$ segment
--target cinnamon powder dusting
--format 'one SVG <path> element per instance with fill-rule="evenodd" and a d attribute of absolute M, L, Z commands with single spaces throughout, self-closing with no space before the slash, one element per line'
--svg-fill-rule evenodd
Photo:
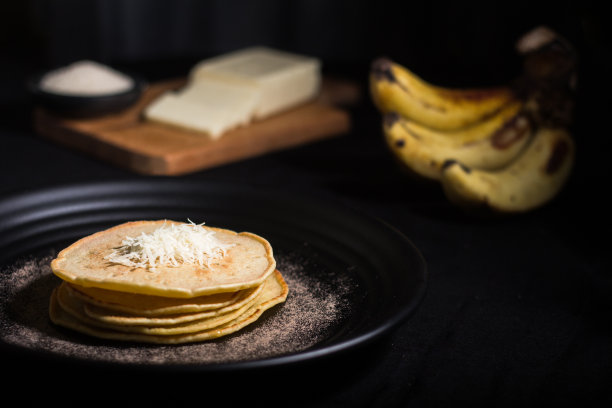
<path fill-rule="evenodd" d="M 211 341 L 180 345 L 146 345 L 123 342 L 113 342 L 86 336 L 53 325 L 48 316 L 48 307 L 51 290 L 61 282 L 50 270 L 49 264 L 55 254 L 49 254 L 45 256 L 23 260 L 0 270 L 0 341 L 33 350 L 47 351 L 60 356 L 98 361 L 143 364 L 210 364 L 252 361 L 276 357 L 303 351 L 324 340 L 340 326 L 350 311 L 348 297 L 357 283 L 347 274 L 341 275 L 337 273 L 317 271 L 317 278 L 309 271 L 317 265 L 310 265 L 298 256 L 283 254 L 276 254 L 277 266 L 289 287 L 289 294 L 286 301 L 265 312 L 257 321 L 234 334 Z"/>

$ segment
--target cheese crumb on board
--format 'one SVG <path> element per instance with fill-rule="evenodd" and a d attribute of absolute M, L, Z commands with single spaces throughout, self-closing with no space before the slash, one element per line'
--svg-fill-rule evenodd
<path fill-rule="evenodd" d="M 229 130 L 250 124 L 253 120 L 260 120 L 311 100 L 319 93 L 321 82 L 320 61 L 315 58 L 294 54 L 263 47 L 252 47 L 202 61 L 194 66 L 189 74 L 187 86 L 176 92 L 167 92 L 152 102 L 145 110 L 144 114 L 147 119 L 207 133 L 211 138 L 216 139 Z"/>

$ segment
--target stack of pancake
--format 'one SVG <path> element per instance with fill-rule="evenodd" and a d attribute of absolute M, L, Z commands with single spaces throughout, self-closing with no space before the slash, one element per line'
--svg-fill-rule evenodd
<path fill-rule="evenodd" d="M 175 344 L 201 341 L 220 337 L 235 332 L 257 320 L 265 310 L 286 300 L 288 288 L 276 265 L 271 246 L 264 238 L 248 232 L 237 233 L 229 230 L 163 220 L 129 222 L 83 238 L 60 252 L 51 264 L 52 272 L 63 280 L 51 295 L 49 315 L 55 324 L 100 338 L 163 344 Z M 184 240 L 190 236 L 163 236 L 167 241 L 183 250 L 182 257 L 166 253 L 150 256 L 157 248 L 147 247 L 132 237 L 150 237 L 161 231 L 167 231 L 169 227 L 191 228 L 214 239 L 216 254 L 200 255 L 199 262 L 186 260 Z M 141 262 L 135 265 L 117 260 L 116 253 L 134 255 L 129 251 L 138 251 L 149 256 L 149 264 Z"/>

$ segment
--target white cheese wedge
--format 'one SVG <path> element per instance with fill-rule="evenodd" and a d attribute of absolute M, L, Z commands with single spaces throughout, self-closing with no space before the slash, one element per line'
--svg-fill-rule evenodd
<path fill-rule="evenodd" d="M 237 122 L 233 116 L 232 111 L 227 109 L 218 109 L 212 106 L 208 106 L 200 104 L 196 104 L 181 98 L 173 92 L 167 92 L 159 97 L 148 106 L 144 113 L 145 117 L 149 120 L 198 131 L 206 133 L 213 139 L 217 139 L 225 132 L 237 126 Z"/>
<path fill-rule="evenodd" d="M 197 82 L 207 80 L 213 80 L 243 86 L 254 86 L 259 88 L 260 96 L 254 115 L 254 119 L 261 119 L 290 108 L 314 98 L 319 92 L 321 79 L 320 70 L 320 61 L 315 58 L 289 53 L 264 47 L 252 47 L 202 61 L 191 70 L 190 81 Z"/>

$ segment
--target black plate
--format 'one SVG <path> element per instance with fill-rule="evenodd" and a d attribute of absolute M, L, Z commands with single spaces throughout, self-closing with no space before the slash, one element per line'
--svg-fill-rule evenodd
<path fill-rule="evenodd" d="M 3 349 L 68 360 L 124 366 L 169 366 L 202 370 L 234 369 L 283 365 L 314 360 L 371 343 L 406 319 L 417 307 L 425 292 L 426 266 L 422 256 L 407 237 L 379 220 L 331 200 L 263 190 L 247 186 L 157 179 L 75 185 L 21 194 L 0 201 L 0 324 L 3 328 L 0 338 Z M 54 326 L 48 320 L 46 307 L 50 291 L 60 281 L 48 270 L 48 262 L 56 252 L 80 237 L 125 221 L 138 219 L 161 219 L 190 220 L 240 231 L 250 231 L 266 237 L 274 248 L 279 268 L 287 280 L 291 291 L 287 302 L 266 312 L 259 320 L 239 333 L 207 343 L 175 346 L 135 345 L 95 339 Z"/>

